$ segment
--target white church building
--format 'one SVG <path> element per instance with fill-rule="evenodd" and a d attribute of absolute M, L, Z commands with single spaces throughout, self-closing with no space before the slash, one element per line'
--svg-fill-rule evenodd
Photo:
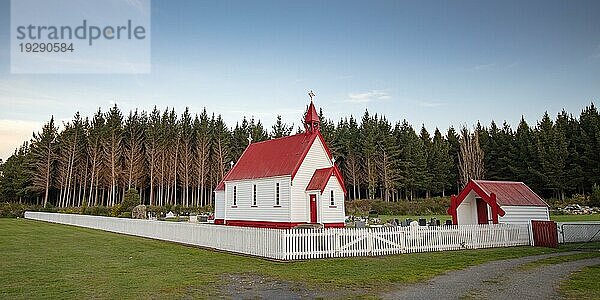
<path fill-rule="evenodd" d="M 301 224 L 321 224 L 325 227 L 344 227 L 345 210 L 344 203 L 346 191 L 341 173 L 335 164 L 332 155 L 319 130 L 320 121 L 316 110 L 311 99 L 304 121 L 305 132 L 290 136 L 249 144 L 240 157 L 215 190 L 215 224 L 273 228 L 292 228 Z"/>

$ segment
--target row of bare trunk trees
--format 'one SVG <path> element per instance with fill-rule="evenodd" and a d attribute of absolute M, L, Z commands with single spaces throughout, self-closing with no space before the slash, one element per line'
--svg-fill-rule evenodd
<path fill-rule="evenodd" d="M 173 109 L 161 112 L 155 108 L 149 115 L 133 110 L 125 119 L 116 105 L 106 113 L 98 111 L 91 120 L 83 118 L 78 114 L 59 131 L 53 119 L 48 122 L 40 133 L 35 134 L 28 149 L 32 189 L 40 192 L 41 202 L 45 205 L 49 201 L 58 206 L 104 205 L 111 206 L 120 202 L 126 190 L 134 187 L 139 191 L 143 202 L 152 205 L 168 205 L 203 206 L 211 203 L 212 189 L 224 175 L 229 162 L 228 148 L 230 137 L 229 130 L 220 116 L 208 116 L 205 110 L 193 117 L 187 109 L 179 118 Z"/>
<path fill-rule="evenodd" d="M 101 205 L 110 206 L 119 203 L 128 189 L 136 187 L 144 204 L 197 206 L 212 205 L 212 191 L 248 144 L 248 134 L 254 142 L 291 134 L 294 126 L 283 123 L 279 116 L 270 133 L 257 121 L 244 119 L 230 129 L 219 116 L 209 115 L 205 110 L 194 116 L 187 110 L 180 115 L 169 109 L 162 111 L 155 109 L 151 113 L 132 111 L 125 118 L 115 105 L 107 112 L 99 111 L 90 119 L 76 115 L 59 129 L 52 119 L 37 133 L 0 166 L 0 200 L 33 202 L 60 206 Z M 600 115 L 593 104 L 584 109 L 578 118 L 563 111 L 553 121 L 547 113 L 532 128 L 522 119 L 515 131 L 506 122 L 499 128 L 493 121 L 489 127 L 477 124 L 472 132 L 463 127 L 458 133 L 451 126 L 445 134 L 436 129 L 431 136 L 424 126 L 418 132 L 406 121 L 392 123 L 383 116 L 366 112 L 359 121 L 353 117 L 342 118 L 336 125 L 320 113 L 321 131 L 342 172 L 348 192 L 347 199 L 381 199 L 388 201 L 447 195 L 448 191 L 457 192 L 469 179 L 514 180 L 526 182 L 537 192 L 548 197 L 562 198 L 574 193 L 589 193 L 600 180 Z"/>

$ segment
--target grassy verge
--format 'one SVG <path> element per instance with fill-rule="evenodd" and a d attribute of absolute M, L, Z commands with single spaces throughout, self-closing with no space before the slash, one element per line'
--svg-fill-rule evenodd
<path fill-rule="evenodd" d="M 582 215 L 554 215 L 550 215 L 551 220 L 558 222 L 565 222 L 588 221 L 600 221 L 600 214 Z M 428 222 L 433 216 L 442 222 L 442 223 L 446 220 L 452 220 L 451 216 L 447 215 L 426 215 L 422 216 L 414 215 L 379 215 L 382 222 L 388 221 L 396 218 L 401 221 L 409 218 L 413 220 L 417 220 L 420 218 L 425 218 Z"/>
<path fill-rule="evenodd" d="M 560 285 L 560 292 L 568 299 L 600 299 L 600 287 L 598 284 L 598 278 L 600 275 L 600 265 L 594 265 L 596 266 L 585 267 L 580 271 L 572 274 L 569 278 Z"/>
<path fill-rule="evenodd" d="M 379 215 L 379 217 L 383 223 L 384 222 L 394 219 L 399 219 L 397 220 L 402 221 L 408 218 L 418 221 L 419 218 L 425 218 L 428 222 L 433 218 L 435 217 L 436 219 L 441 220 L 442 224 L 445 220 L 452 220 L 451 216 L 447 215 L 426 215 L 422 216 L 414 215 Z"/>
<path fill-rule="evenodd" d="M 586 221 L 600 221 L 600 214 L 591 214 L 587 215 L 550 215 L 551 219 L 557 222 L 565 222 Z"/>
<path fill-rule="evenodd" d="M 524 264 L 519 267 L 522 269 L 531 269 L 546 265 L 558 264 L 562 263 L 591 258 L 600 257 L 600 252 L 584 252 L 570 255 L 559 256 L 542 259 Z"/>
<path fill-rule="evenodd" d="M 560 250 L 532 247 L 520 247 L 408 254 L 379 257 L 364 257 L 337 259 L 316 260 L 288 263 L 281 263 L 206 250 L 170 243 L 81 228 L 21 219 L 0 219 L 0 298 L 170 298 L 193 297 L 206 298 L 227 294 L 227 282 L 223 282 L 226 274 L 251 274 L 300 283 L 312 288 L 332 290 L 342 287 L 346 290 L 355 289 L 353 296 L 370 295 L 392 288 L 394 283 L 401 283 L 422 281 L 451 270 L 456 270 L 494 260 L 555 252 Z"/>

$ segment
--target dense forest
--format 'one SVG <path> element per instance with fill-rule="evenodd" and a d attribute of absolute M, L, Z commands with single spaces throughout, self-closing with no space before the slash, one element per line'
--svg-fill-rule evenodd
<path fill-rule="evenodd" d="M 247 146 L 249 134 L 254 142 L 293 134 L 294 126 L 284 123 L 279 116 L 271 129 L 265 128 L 259 120 L 245 118 L 230 128 L 220 116 L 203 111 L 193 115 L 187 108 L 180 116 L 172 109 L 145 112 L 131 111 L 125 117 L 116 105 L 105 112 L 98 110 L 92 118 L 84 118 L 78 113 L 68 122 L 59 126 L 52 118 L 0 166 L 0 200 L 63 207 L 90 205 L 111 206 L 120 203 L 127 190 L 134 188 L 139 192 L 142 202 L 151 205 L 207 206 L 212 204 L 213 189 Z M 366 112 L 360 119 L 350 116 L 335 122 L 320 113 L 322 134 L 328 143 L 345 179 L 349 199 L 381 199 L 385 201 L 402 201 L 456 193 L 464 181 L 461 177 L 461 149 L 470 138 L 481 153 L 481 161 L 476 166 L 480 173 L 477 177 L 493 180 L 513 180 L 525 182 L 543 196 L 562 199 L 574 194 L 588 194 L 600 180 L 600 116 L 596 107 L 591 103 L 577 117 L 563 111 L 554 118 L 545 113 L 536 124 L 530 125 L 522 118 L 515 130 L 508 123 L 483 125 L 478 123 L 471 129 L 450 127 L 445 133 L 437 129 L 430 134 L 425 127 L 415 128 L 406 121 L 392 123 L 384 116 Z"/>

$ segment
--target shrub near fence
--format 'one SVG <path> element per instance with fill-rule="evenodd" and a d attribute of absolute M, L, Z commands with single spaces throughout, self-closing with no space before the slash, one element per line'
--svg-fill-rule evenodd
<path fill-rule="evenodd" d="M 281 260 L 360 256 L 375 256 L 404 253 L 499 247 L 523 245 L 529 245 L 529 231 L 526 225 L 521 226 L 501 224 L 485 225 L 460 225 L 432 227 L 402 227 L 356 228 L 300 229 L 270 229 L 173 222 L 168 222 L 79 215 L 36 212 L 25 212 L 25 218 L 84 227 L 198 246 Z"/>

